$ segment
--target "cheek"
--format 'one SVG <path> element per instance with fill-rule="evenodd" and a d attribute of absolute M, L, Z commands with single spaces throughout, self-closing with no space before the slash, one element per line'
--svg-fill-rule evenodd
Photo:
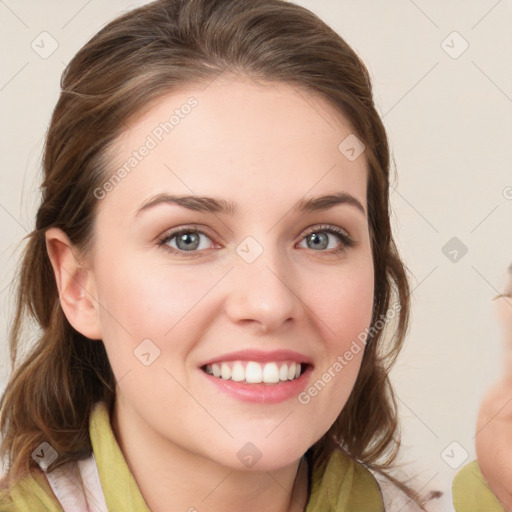
<path fill-rule="evenodd" d="M 324 356 L 314 370 L 313 378 L 305 392 L 299 396 L 299 402 L 312 408 L 316 417 L 323 418 L 323 428 L 327 429 L 337 418 L 349 397 L 358 375 L 365 347 L 365 339 L 371 324 L 374 292 L 374 281 L 373 266 L 371 258 L 360 261 L 360 265 L 343 268 L 336 272 L 331 271 L 325 278 L 317 275 L 316 285 L 309 284 L 309 289 L 317 291 L 314 295 L 309 294 L 309 300 L 313 307 L 317 330 L 321 330 Z"/>
<path fill-rule="evenodd" d="M 97 271 L 99 280 L 98 295 L 100 305 L 100 319 L 104 342 L 111 366 L 123 392 L 144 409 L 147 394 L 159 399 L 161 404 L 171 393 L 176 403 L 182 394 L 179 387 L 164 369 L 170 369 L 174 375 L 180 362 L 184 361 L 196 334 L 196 327 L 190 323 L 196 305 L 210 285 L 183 269 L 151 265 L 134 257 L 124 259 L 104 260 Z"/>
<path fill-rule="evenodd" d="M 316 281 L 316 286 L 310 285 L 311 289 L 318 290 L 310 299 L 314 305 L 316 315 L 321 319 L 320 325 L 323 331 L 323 338 L 328 348 L 333 351 L 345 351 L 351 343 L 355 339 L 370 326 L 374 295 L 374 282 L 372 261 L 368 259 L 367 261 L 361 261 L 359 265 L 344 268 L 339 272 L 332 272 L 323 279 Z M 323 282 L 322 290 L 318 287 L 319 282 Z"/>
<path fill-rule="evenodd" d="M 119 261 L 115 266 L 104 264 L 99 274 L 101 285 L 98 291 L 99 302 L 103 306 L 102 321 L 117 330 L 122 329 L 131 333 L 134 337 L 138 335 L 163 337 L 182 318 L 193 309 L 210 285 L 208 279 L 202 280 L 198 272 L 191 272 L 179 267 L 173 268 L 162 266 L 148 266 L 147 261 L 137 261 L 135 258 L 129 261 Z"/>
<path fill-rule="evenodd" d="M 147 260 L 134 258 L 104 260 L 97 270 L 99 283 L 98 296 L 100 305 L 100 319 L 103 338 L 112 368 L 118 378 L 130 371 L 133 379 L 138 373 L 151 369 L 152 380 L 155 368 L 168 368 L 181 373 L 186 370 L 180 367 L 180 362 L 186 361 L 188 354 L 201 335 L 209 312 L 204 310 L 206 301 L 202 300 L 215 283 L 216 278 L 211 271 L 196 269 L 192 270 L 179 265 L 170 266 L 159 263 L 148 264 Z M 136 355 L 149 353 L 152 363 L 148 368 L 142 367 Z M 149 382 L 145 373 L 142 382 Z"/>

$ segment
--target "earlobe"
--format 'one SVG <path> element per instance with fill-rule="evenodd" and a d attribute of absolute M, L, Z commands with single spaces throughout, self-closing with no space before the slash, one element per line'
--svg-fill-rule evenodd
<path fill-rule="evenodd" d="M 73 245 L 66 234 L 60 228 L 49 228 L 45 234 L 47 252 L 53 269 L 62 309 L 69 322 L 78 332 L 91 339 L 102 339 L 100 326 L 98 305 L 93 271 L 83 266 L 79 259 L 79 252 Z"/>

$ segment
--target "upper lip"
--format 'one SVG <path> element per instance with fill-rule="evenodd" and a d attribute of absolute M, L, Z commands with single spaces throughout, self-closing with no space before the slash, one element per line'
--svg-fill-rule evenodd
<path fill-rule="evenodd" d="M 240 361 L 268 362 L 291 361 L 307 364 L 311 364 L 311 359 L 304 355 L 298 352 L 284 349 L 269 351 L 248 349 L 224 354 L 205 361 L 198 366 L 202 367 L 208 364 L 213 364 L 222 362 L 242 360 Z"/>

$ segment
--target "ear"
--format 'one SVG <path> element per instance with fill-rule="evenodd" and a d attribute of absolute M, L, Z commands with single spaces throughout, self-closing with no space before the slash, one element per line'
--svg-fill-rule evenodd
<path fill-rule="evenodd" d="M 64 232 L 58 228 L 49 228 L 45 234 L 47 251 L 53 268 L 62 309 L 68 321 L 78 332 L 91 339 L 102 339 L 100 317 L 93 271 L 83 266 L 79 259 L 79 253 Z"/>

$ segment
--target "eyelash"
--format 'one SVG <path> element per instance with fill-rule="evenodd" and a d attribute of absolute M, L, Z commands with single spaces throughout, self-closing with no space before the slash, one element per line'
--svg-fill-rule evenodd
<path fill-rule="evenodd" d="M 348 249 L 353 248 L 358 243 L 342 230 L 332 225 L 320 225 L 312 228 L 305 233 L 301 240 L 314 233 L 324 232 L 338 236 L 342 243 L 339 248 L 335 249 L 319 251 L 313 251 L 316 252 L 323 252 L 329 254 L 338 254 L 344 252 Z M 175 249 L 166 245 L 172 239 L 182 234 L 189 233 L 195 233 L 204 235 L 211 239 L 209 235 L 203 231 L 192 226 L 188 227 L 184 227 L 178 228 L 160 237 L 157 242 L 158 247 L 161 247 L 172 254 L 184 255 L 186 257 L 197 257 L 198 253 L 205 252 L 201 250 L 186 251 Z"/>

